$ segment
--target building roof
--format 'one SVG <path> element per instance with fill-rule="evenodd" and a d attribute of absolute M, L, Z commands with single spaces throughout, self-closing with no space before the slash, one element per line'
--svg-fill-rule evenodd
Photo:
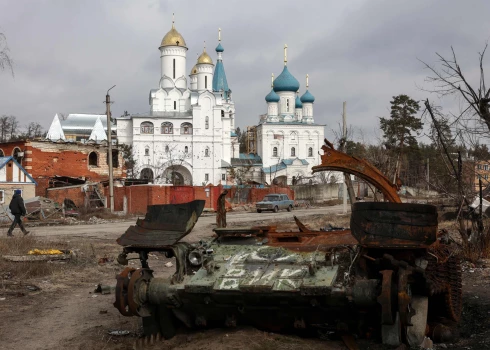
<path fill-rule="evenodd" d="M 222 45 L 220 44 L 222 43 L 219 43 L 215 50 L 217 52 L 224 52 L 224 49 Z"/>
<path fill-rule="evenodd" d="M 254 165 L 258 166 L 262 166 L 263 163 L 261 158 L 259 155 L 251 153 L 249 154 L 244 153 L 240 153 L 238 158 L 231 158 L 231 165 L 234 166 L 254 166 Z"/>
<path fill-rule="evenodd" d="M 223 160 L 221 160 L 221 168 L 230 168 L 232 167 L 231 164 Z"/>
<path fill-rule="evenodd" d="M 97 142 L 105 140 L 107 140 L 107 134 L 103 127 L 103 125 L 101 119 L 102 118 L 98 118 L 92 130 L 89 140 L 92 140 Z"/>
<path fill-rule="evenodd" d="M 131 114 L 131 118 L 152 118 L 156 117 L 169 118 L 185 118 L 192 117 L 192 111 L 181 112 L 167 111 L 166 112 L 162 111 L 152 111 L 154 112 L 150 112 Z"/>
<path fill-rule="evenodd" d="M 230 134 L 231 137 L 237 137 L 238 136 L 235 132 L 231 131 Z"/>
<path fill-rule="evenodd" d="M 46 139 L 52 140 L 54 141 L 61 140 L 65 140 L 65 137 L 58 114 L 56 114 L 52 122 L 46 135 Z"/>
<path fill-rule="evenodd" d="M 8 157 L 0 157 L 0 169 L 2 169 L 11 159 L 25 175 L 36 185 L 37 185 L 37 183 L 22 166 L 11 156 L 6 156 Z"/>
<path fill-rule="evenodd" d="M 96 122 L 100 117 L 104 130 L 107 130 L 107 116 L 104 114 L 69 114 L 65 120 L 61 121 L 61 125 L 64 131 L 73 130 L 92 130 Z"/>
<path fill-rule="evenodd" d="M 301 97 L 301 102 L 306 103 L 313 103 L 315 100 L 314 96 L 307 90 Z"/>
<path fill-rule="evenodd" d="M 284 68 L 280 75 L 275 79 L 273 84 L 273 88 L 275 92 L 286 91 L 298 92 L 300 85 L 298 81 L 289 71 L 286 65 Z"/>
<path fill-rule="evenodd" d="M 295 108 L 300 108 L 304 107 L 302 105 L 302 103 L 298 95 L 297 94 L 295 101 Z"/>
<path fill-rule="evenodd" d="M 281 170 L 285 169 L 289 166 L 292 165 L 295 160 L 297 160 L 301 161 L 302 165 L 307 165 L 309 164 L 307 160 L 303 159 L 295 158 L 291 158 L 293 159 L 284 159 L 280 162 L 277 164 L 267 167 L 263 167 L 262 169 L 264 173 L 274 173 Z"/>
<path fill-rule="evenodd" d="M 209 64 L 213 65 L 213 62 L 211 58 L 206 51 L 206 49 L 204 48 L 202 53 L 199 57 L 197 61 L 197 64 Z"/>
<path fill-rule="evenodd" d="M 161 43 L 160 47 L 171 46 L 181 46 L 187 48 L 186 45 L 185 41 L 183 37 L 175 28 L 174 23 L 172 23 L 172 27 L 170 31 L 166 33 L 166 34 L 162 40 Z"/>
<path fill-rule="evenodd" d="M 217 92 L 222 91 L 228 92 L 229 89 L 227 81 L 223 63 L 221 59 L 218 59 L 216 64 L 212 83 L 213 91 Z"/>
<path fill-rule="evenodd" d="M 266 102 L 278 102 L 280 101 L 280 97 L 278 96 L 274 90 L 275 89 L 271 89 L 270 93 L 265 97 Z"/>

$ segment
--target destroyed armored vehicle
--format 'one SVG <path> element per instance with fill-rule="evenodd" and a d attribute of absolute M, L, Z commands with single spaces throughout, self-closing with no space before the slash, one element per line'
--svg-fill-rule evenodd
<path fill-rule="evenodd" d="M 240 324 L 250 324 L 265 330 L 306 332 L 317 330 L 356 334 L 360 337 L 376 337 L 385 344 L 398 345 L 402 343 L 419 346 L 427 335 L 436 341 L 450 341 L 452 327 L 459 321 L 461 313 L 461 274 L 459 259 L 437 228 L 437 212 L 434 206 L 401 203 L 394 186 L 369 163 L 350 157 L 324 146 L 323 162 L 313 171 L 338 170 L 355 174 L 375 184 L 390 202 L 371 202 L 355 203 L 352 208 L 351 228 L 328 231 L 312 231 L 296 218 L 298 232 L 278 232 L 274 226 L 239 228 L 217 227 L 215 239 L 188 244 L 178 240 L 192 229 L 203 209 L 204 200 L 177 205 L 150 206 L 147 215 L 117 240 L 124 248 L 118 260 L 127 265 L 127 254 L 138 253 L 143 267 L 138 269 L 127 267 L 117 278 L 115 307 L 125 316 L 141 316 L 146 336 L 171 338 L 181 324 L 190 327 L 233 327 Z M 175 259 L 176 272 L 169 278 L 155 278 L 147 262 L 148 251 L 159 251 Z"/>

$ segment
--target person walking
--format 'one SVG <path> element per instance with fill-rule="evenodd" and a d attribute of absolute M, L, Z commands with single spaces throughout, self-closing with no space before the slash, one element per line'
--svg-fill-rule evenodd
<path fill-rule="evenodd" d="M 21 190 L 17 189 L 15 191 L 9 206 L 11 213 L 14 215 L 14 219 L 8 231 L 7 236 L 12 237 L 13 235 L 12 233 L 16 225 L 18 224 L 21 230 L 26 236 L 30 232 L 26 230 L 22 222 L 21 216 L 26 216 L 26 211 L 23 199 L 21 195 Z"/>

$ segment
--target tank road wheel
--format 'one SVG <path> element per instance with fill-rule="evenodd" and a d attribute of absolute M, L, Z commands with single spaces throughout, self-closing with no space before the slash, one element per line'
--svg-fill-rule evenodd
<path fill-rule="evenodd" d="M 257 213 L 261 213 L 262 211 L 263 210 L 257 209 Z"/>
<path fill-rule="evenodd" d="M 292 205 L 289 205 L 289 207 L 287 209 L 288 212 L 291 212 L 293 209 Z"/>
<path fill-rule="evenodd" d="M 415 315 L 411 319 L 412 326 L 407 326 L 407 331 L 406 335 L 408 344 L 412 347 L 419 347 L 422 343 L 427 332 L 428 301 L 428 297 L 422 296 L 412 296 L 410 307 L 415 311 Z"/>
<path fill-rule="evenodd" d="M 276 213 L 280 210 L 279 209 L 278 206 L 275 206 L 273 210 L 275 214 Z"/>

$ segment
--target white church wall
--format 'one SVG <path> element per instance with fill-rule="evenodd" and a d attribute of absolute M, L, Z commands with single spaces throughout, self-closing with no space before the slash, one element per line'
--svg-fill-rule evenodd
<path fill-rule="evenodd" d="M 162 82 L 162 88 L 173 88 L 175 83 L 177 88 L 186 88 L 186 81 L 178 78 L 182 77 L 186 77 L 186 53 L 187 49 L 183 47 L 173 46 L 169 46 L 161 48 L 161 74 L 162 78 L 165 75 L 173 80 L 172 81 L 164 79 Z M 174 61 L 175 63 L 175 75 L 174 72 Z"/>

